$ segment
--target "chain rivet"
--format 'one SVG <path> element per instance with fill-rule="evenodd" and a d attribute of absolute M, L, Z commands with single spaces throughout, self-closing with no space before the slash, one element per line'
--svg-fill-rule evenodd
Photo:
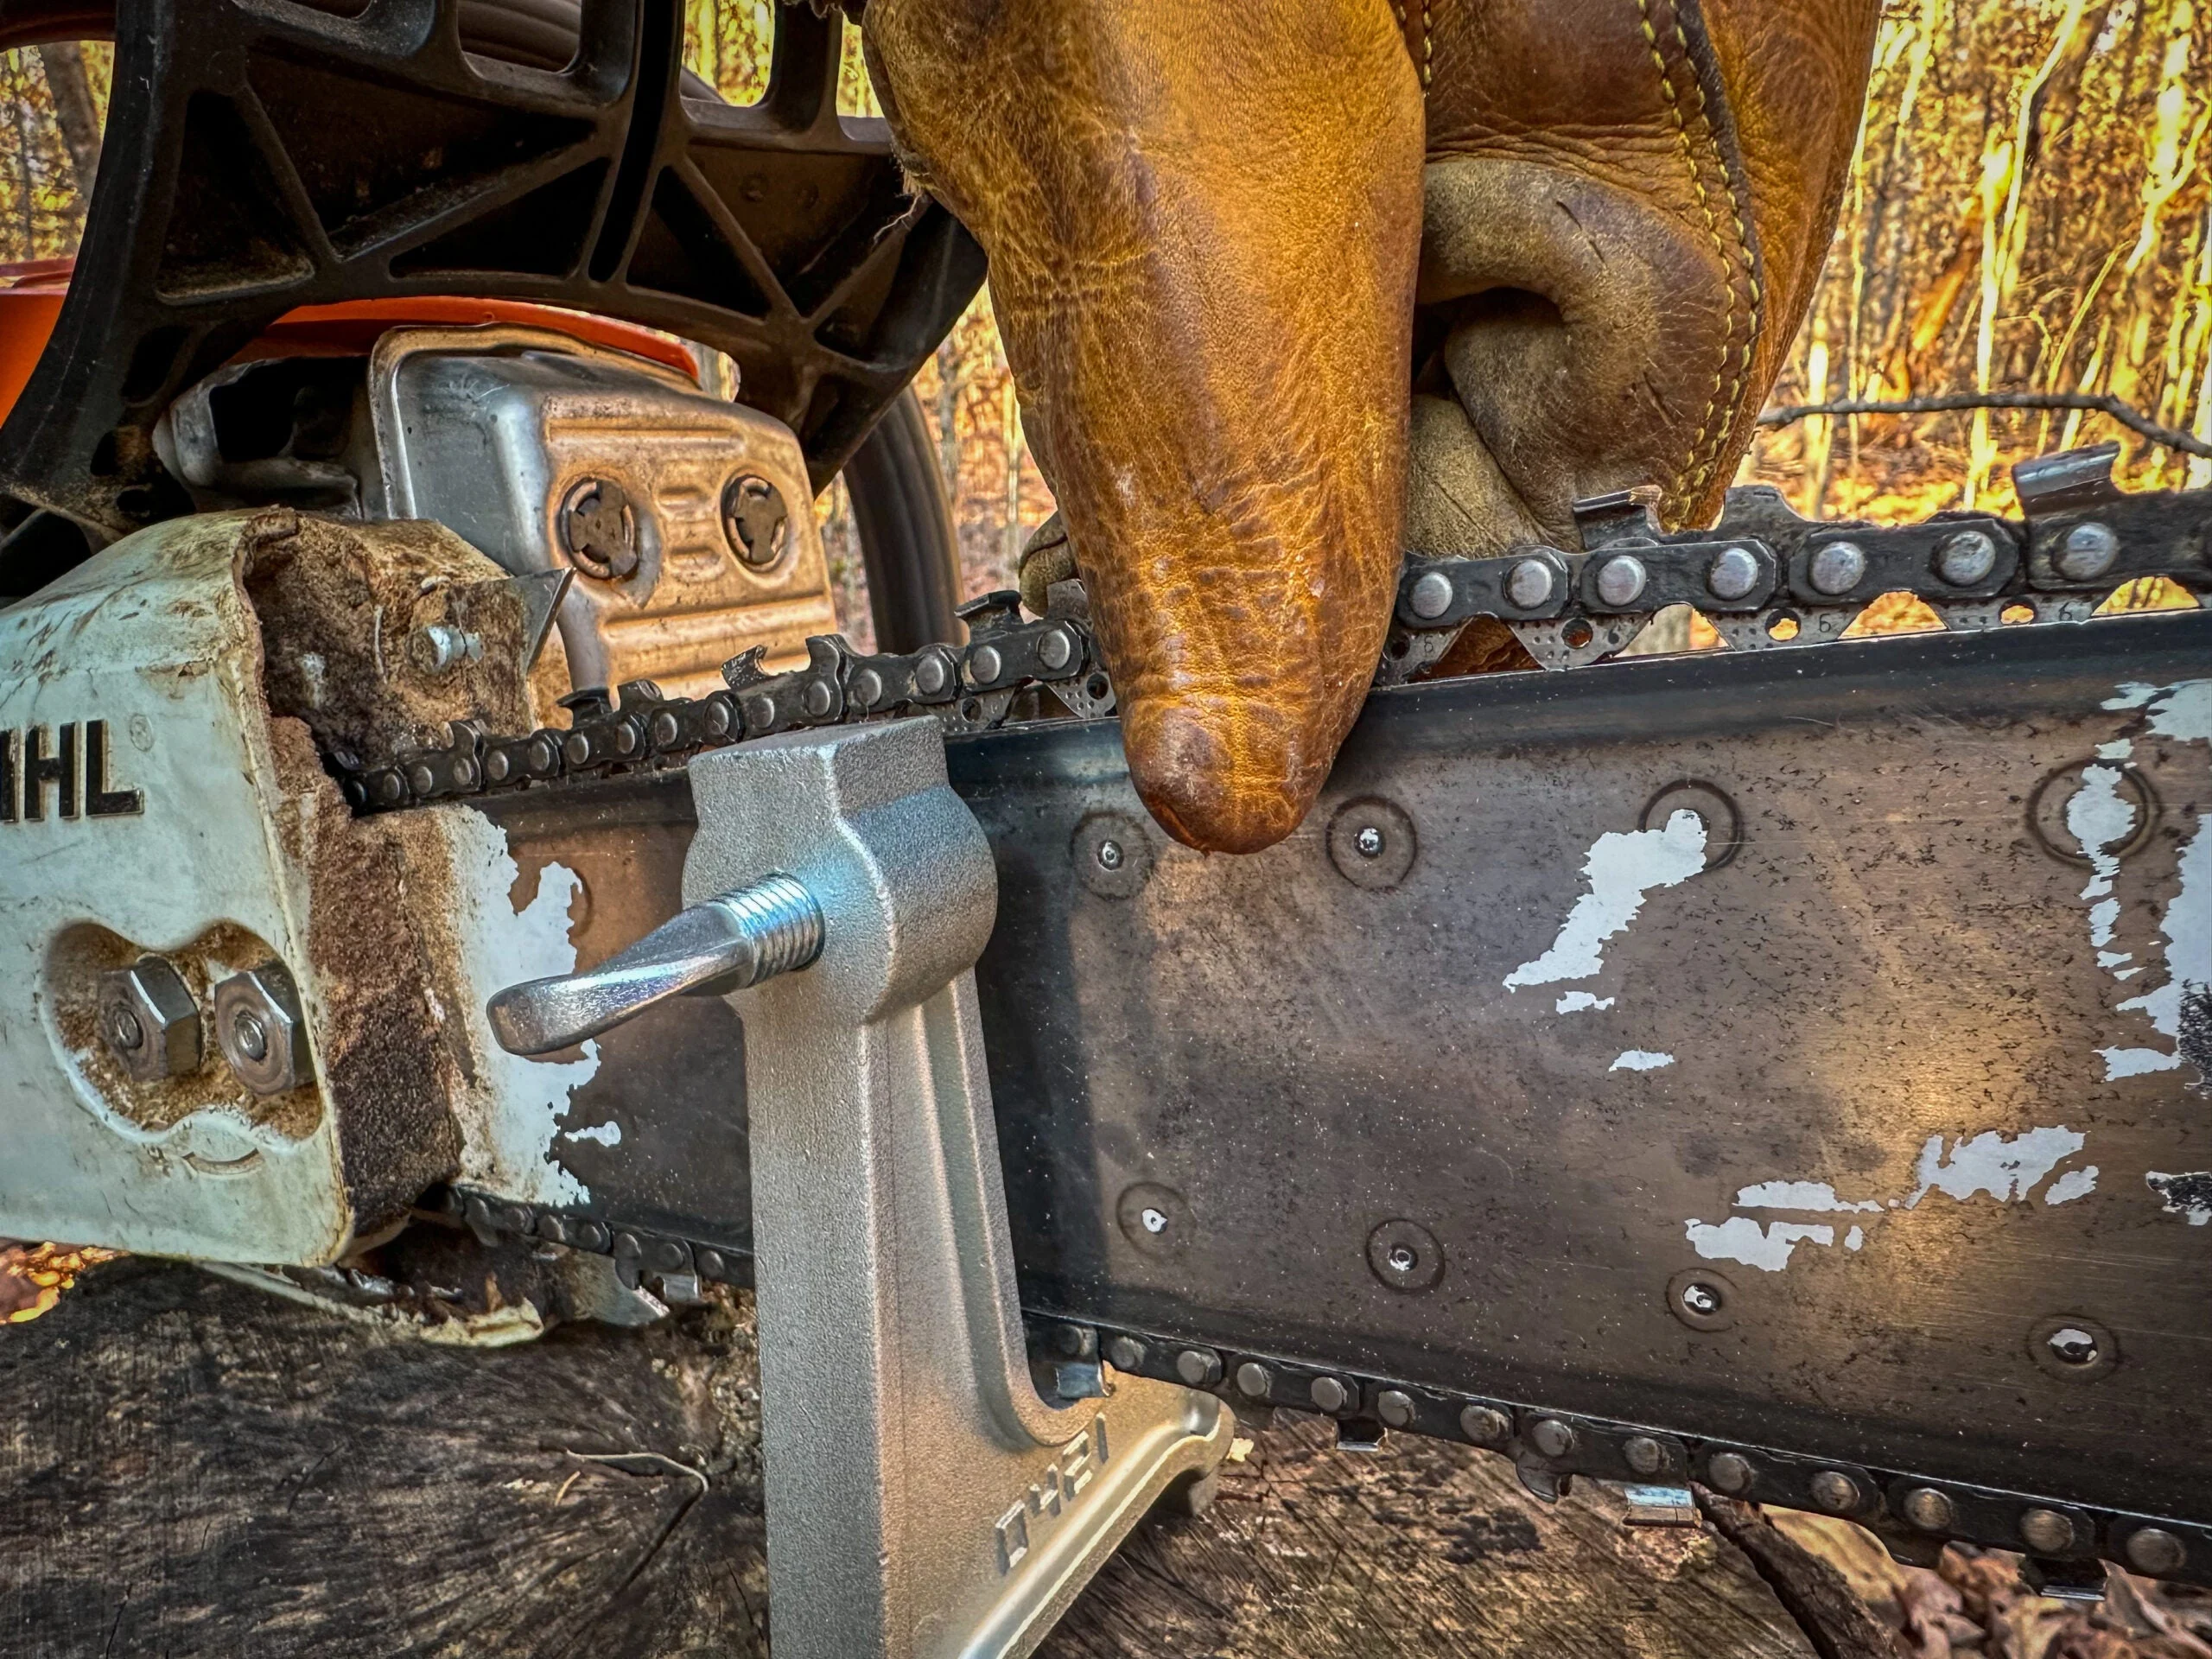
<path fill-rule="evenodd" d="M 1541 558 L 1523 558 L 1513 567 L 1507 578 L 1504 589 L 1505 596 L 1512 604 L 1523 610 L 1534 610 L 1545 605 L 1552 598 L 1554 580 L 1552 568 Z"/>
<path fill-rule="evenodd" d="M 1707 1461 L 1707 1474 L 1710 1484 L 1718 1490 L 1732 1495 L 1739 1495 L 1748 1491 L 1753 1483 L 1754 1472 L 1752 1466 L 1745 1458 L 1735 1452 L 1723 1452 L 1711 1456 Z"/>
<path fill-rule="evenodd" d="M 1808 1488 L 1815 1503 L 1820 1509 L 1832 1514 L 1847 1514 L 1859 1507 L 1861 1492 L 1856 1481 L 1840 1471 L 1828 1470 L 1815 1474 Z"/>
<path fill-rule="evenodd" d="M 1624 607 L 1633 603 L 1643 592 L 1649 580 L 1649 573 L 1643 561 L 1634 556 L 1623 554 L 1606 560 L 1596 574 L 1596 591 L 1600 601 L 1609 606 Z"/>
<path fill-rule="evenodd" d="M 1707 572 L 1707 586 L 1718 599 L 1732 602 L 1747 597 L 1757 585 L 1760 572 L 1759 562 L 1751 550 L 1742 546 L 1730 546 L 1715 556 Z"/>
<path fill-rule="evenodd" d="M 1936 574 L 1947 583 L 1961 588 L 1983 582 L 1993 571 L 1998 556 L 1996 543 L 1986 531 L 1968 529 L 1949 537 L 1939 547 L 1936 563 Z"/>
<path fill-rule="evenodd" d="M 1817 593 L 1832 597 L 1847 594 L 1864 579 L 1868 566 L 1865 551 L 1854 542 L 1846 540 L 1827 543 L 1814 551 L 1808 571 L 1808 581 Z"/>
<path fill-rule="evenodd" d="M 1460 1428 L 1469 1440 L 1478 1445 L 1495 1446 L 1510 1434 L 1512 1426 L 1510 1420 L 1504 1413 L 1489 1406 L 1472 1404 L 1463 1408 L 1459 1417 Z"/>
<path fill-rule="evenodd" d="M 2075 1541 L 2075 1528 L 2071 1517 L 2050 1508 L 2032 1507 L 2023 1512 L 2018 1525 L 2019 1535 L 2033 1552 L 2050 1557 L 2073 1549 Z"/>
<path fill-rule="evenodd" d="M 2104 575 L 2115 562 L 2120 546 L 2118 537 L 2109 526 L 2094 520 L 2079 524 L 2068 531 L 2055 563 L 2059 573 L 2069 580 L 2088 581 Z"/>
<path fill-rule="evenodd" d="M 1425 573 L 1414 582 L 1408 595 L 1409 607 L 1416 617 L 1428 620 L 1441 617 L 1450 607 L 1455 594 L 1450 577 L 1440 571 L 1432 570 Z"/>
<path fill-rule="evenodd" d="M 1537 1420 L 1529 1429 L 1529 1442 L 1540 1454 L 1551 1459 L 1563 1459 L 1573 1452 L 1577 1446 L 1579 1436 L 1572 1426 L 1558 1419 L 1547 1417 Z"/>
<path fill-rule="evenodd" d="M 1931 1533 L 1949 1530 L 1955 1518 L 1955 1507 L 1948 1495 L 1933 1487 L 1920 1486 L 1905 1494 L 1901 1507 L 1906 1520 L 1916 1528 Z"/>

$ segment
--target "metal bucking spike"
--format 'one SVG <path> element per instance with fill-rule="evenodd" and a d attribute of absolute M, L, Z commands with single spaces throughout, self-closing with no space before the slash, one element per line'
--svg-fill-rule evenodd
<path fill-rule="evenodd" d="M 824 927 L 822 912 L 808 889 L 790 876 L 776 874 L 686 909 L 625 950 L 587 971 L 518 983 L 494 994 L 486 1009 L 493 1036 L 509 1052 L 536 1056 L 569 1047 L 613 1027 L 668 997 L 686 993 L 724 995 L 813 964 L 822 951 Z"/>

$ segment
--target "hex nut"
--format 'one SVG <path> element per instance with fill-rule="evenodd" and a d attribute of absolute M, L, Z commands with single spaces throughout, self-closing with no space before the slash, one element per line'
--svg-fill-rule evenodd
<path fill-rule="evenodd" d="M 150 1084 L 198 1071 L 205 1053 L 199 1007 L 177 970 L 163 958 L 145 955 L 130 968 L 102 973 L 98 983 L 98 1027 L 106 1049 L 133 1081 Z"/>
<path fill-rule="evenodd" d="M 1134 1338 L 1125 1336 L 1117 1336 L 1110 1340 L 1106 1348 L 1107 1360 L 1117 1370 L 1134 1373 L 1143 1364 L 1146 1356 L 1143 1345 Z"/>
<path fill-rule="evenodd" d="M 1247 1361 L 1239 1366 L 1236 1374 L 1236 1385 L 1240 1392 L 1250 1398 L 1264 1400 L 1268 1396 L 1272 1385 L 1272 1377 L 1267 1368 L 1256 1362 Z"/>
<path fill-rule="evenodd" d="M 1324 1376 L 1314 1379 L 1310 1387 L 1309 1394 L 1314 1406 L 1324 1413 L 1334 1413 L 1343 1410 L 1354 1396 L 1340 1380 L 1332 1376 Z"/>
<path fill-rule="evenodd" d="M 272 961 L 226 979 L 213 988 L 213 1002 L 217 1042 L 226 1061 L 250 1092 L 264 1096 L 286 1093 L 308 1081 L 313 1069 L 305 1021 L 293 978 L 283 964 Z"/>
<path fill-rule="evenodd" d="M 1377 1395 L 1376 1402 L 1376 1415 L 1388 1427 L 1402 1429 L 1410 1427 L 1415 1419 L 1417 1408 L 1412 1397 L 1402 1390 L 1385 1389 Z"/>

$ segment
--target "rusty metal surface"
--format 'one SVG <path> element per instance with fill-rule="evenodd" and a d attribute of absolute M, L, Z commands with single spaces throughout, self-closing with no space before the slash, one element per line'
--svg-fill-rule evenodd
<path fill-rule="evenodd" d="M 950 743 L 951 776 L 995 841 L 1003 899 L 978 976 L 1025 1308 L 1145 1335 L 1169 1361 L 1185 1343 L 1344 1375 L 1414 1389 L 1426 1410 L 1458 1392 L 1841 1464 L 2212 1522 L 2198 1400 L 2212 1274 L 2212 1139 L 2202 1085 L 2211 785 L 2203 702 L 2212 621 L 2200 612 L 2012 632 L 1849 642 L 1805 653 L 1719 654 L 1405 688 L 1375 696 L 1308 828 L 1254 859 L 1205 859 L 1160 837 L 1133 796 L 1111 723 L 1050 722 Z M 620 1146 L 563 1146 L 602 1215 L 739 1244 L 745 1168 L 735 1071 L 701 1086 L 700 1010 L 671 1004 L 610 1035 L 628 1046 L 575 1095 L 577 1121 L 619 1120 Z M 489 802 L 521 861 L 600 860 L 579 960 L 613 952 L 676 908 L 672 864 L 689 832 L 689 785 L 674 771 Z M 1683 1299 L 1693 1284 L 1720 1296 L 1705 1317 Z"/>
<path fill-rule="evenodd" d="M 600 1065 L 570 1096 L 564 1122 L 572 1127 L 612 1124 L 612 1139 L 563 1139 L 557 1162 L 592 1195 L 566 1208 L 575 1214 L 676 1234 L 737 1252 L 750 1253 L 752 1237 L 743 1026 L 728 1002 L 715 997 L 679 997 L 595 1038 Z M 576 968 L 588 968 L 613 956 L 682 909 L 682 864 L 695 828 L 688 780 L 679 772 L 640 775 L 571 791 L 526 792 L 486 801 L 486 813 L 505 834 L 524 891 L 534 891 L 542 873 L 555 867 L 574 872 L 582 894 L 569 910 Z"/>
<path fill-rule="evenodd" d="M 1166 841 L 1130 793 L 1110 727 L 1046 728 L 953 747 L 952 772 L 999 849 L 1002 918 L 980 976 L 1027 1306 L 1819 1456 L 2063 1493 L 2076 1501 L 2212 1516 L 2201 1405 L 2212 1275 L 2196 1186 L 2176 1175 L 2212 1168 L 2202 1022 L 2212 929 L 2209 690 L 2212 621 L 2200 613 L 1976 639 L 1953 635 L 1452 683 L 1376 696 L 1305 830 L 1256 858 L 1205 858 Z M 1363 881 L 1331 856 L 1338 813 L 1408 825 L 1419 845 L 1395 886 Z M 1433 1286 L 1394 1285 L 1370 1262 L 1370 1235 L 1394 1219 L 1414 1222 L 1441 1246 Z M 2083 779 L 2146 804 L 2088 861 Z M 1726 1310 L 1699 1326 L 1675 1312 L 1686 1272 L 1721 1290 Z M 2069 1367 L 2052 1338 L 2079 1326 L 2100 1355 Z M 1164 1227 L 1128 1224 L 1131 1190 L 1155 1192 Z M 1109 833 L 1123 850 L 1112 873 L 1095 855 Z"/>

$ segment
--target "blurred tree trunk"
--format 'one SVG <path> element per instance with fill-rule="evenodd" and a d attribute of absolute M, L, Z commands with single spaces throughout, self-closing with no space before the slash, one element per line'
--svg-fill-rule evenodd
<path fill-rule="evenodd" d="M 957 523 L 960 497 L 960 447 L 957 423 L 962 378 L 960 355 L 956 334 L 949 333 L 936 353 L 938 380 L 936 402 L 939 459 L 949 499 L 955 504 Z"/>
<path fill-rule="evenodd" d="M 100 118 L 80 48 L 74 41 L 43 44 L 37 48 L 54 106 L 56 118 L 73 165 L 79 195 L 88 199 L 92 192 L 100 157 L 103 134 Z"/>

